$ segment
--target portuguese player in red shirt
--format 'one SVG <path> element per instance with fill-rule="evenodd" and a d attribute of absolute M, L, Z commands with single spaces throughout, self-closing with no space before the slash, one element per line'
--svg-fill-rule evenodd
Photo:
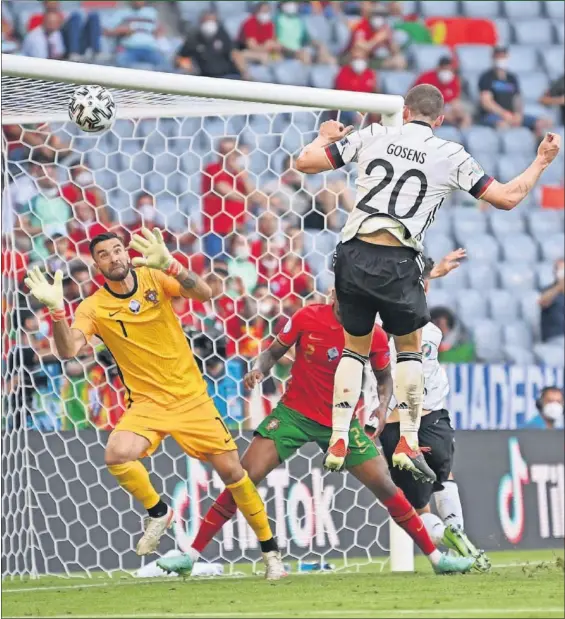
<path fill-rule="evenodd" d="M 344 347 L 344 332 L 339 320 L 339 308 L 334 294 L 331 304 L 317 304 L 304 307 L 293 316 L 267 350 L 260 354 L 253 370 L 244 377 L 244 385 L 251 390 L 266 377 L 279 359 L 295 345 L 295 359 L 285 393 L 272 413 L 260 424 L 250 445 L 242 459 L 242 463 L 252 481 L 257 484 L 264 480 L 269 473 L 294 454 L 300 447 L 309 442 L 316 442 L 323 452 L 327 451 L 332 432 L 333 383 L 336 369 Z M 474 558 L 448 556 L 437 550 L 422 521 L 403 493 L 391 479 L 386 461 L 355 417 L 351 423 L 349 437 L 349 452 L 345 460 L 345 468 L 367 487 L 388 510 L 391 516 L 410 536 L 431 562 L 436 573 L 465 572 L 472 568 Z M 237 508 L 231 493 L 226 489 L 220 495 L 204 517 L 189 552 L 178 557 L 162 558 L 157 563 L 164 571 L 187 575 L 204 549 L 223 525 L 233 517 Z M 387 410 L 393 391 L 393 383 L 390 369 L 388 339 L 386 334 L 379 326 L 373 332 L 369 361 L 377 379 L 379 403 L 373 415 L 378 418 L 379 431 L 384 428 Z"/>

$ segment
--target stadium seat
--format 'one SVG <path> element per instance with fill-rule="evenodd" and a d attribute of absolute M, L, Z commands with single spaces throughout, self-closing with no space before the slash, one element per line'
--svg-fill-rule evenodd
<path fill-rule="evenodd" d="M 563 211 L 557 211 L 541 209 L 537 209 L 527 213 L 527 217 L 528 227 L 531 233 L 539 242 L 557 230 L 563 229 L 564 226 Z"/>
<path fill-rule="evenodd" d="M 428 231 L 424 239 L 424 242 L 426 249 L 425 253 L 436 262 L 440 260 L 448 253 L 454 249 L 453 239 L 449 236 L 436 232 L 432 229 L 432 231 Z"/>
<path fill-rule="evenodd" d="M 565 236 L 564 232 L 552 234 L 541 242 L 541 247 L 543 259 L 552 262 L 560 258 L 564 258 Z"/>
<path fill-rule="evenodd" d="M 443 45 L 423 44 L 414 44 L 409 47 L 410 54 L 413 60 L 416 69 L 421 72 L 428 71 L 437 67 L 440 58 L 444 56 L 452 57 L 452 50 L 447 46 Z"/>
<path fill-rule="evenodd" d="M 146 152 L 139 152 L 132 156 L 131 165 L 131 169 L 139 174 L 143 175 L 147 174 L 153 170 L 155 166 L 155 159 L 150 155 Z M 176 159 L 172 155 L 168 155 L 174 160 L 173 165 L 174 166 L 171 170 L 167 170 L 167 172 L 173 171 L 176 167 Z"/>
<path fill-rule="evenodd" d="M 498 17 L 500 14 L 500 2 L 493 0 L 462 0 L 462 11 L 465 16 L 483 19 L 492 19 Z"/>
<path fill-rule="evenodd" d="M 549 366 L 553 366 L 563 368 L 563 347 L 558 345 L 554 345 L 547 343 L 542 343 L 534 345 L 534 354 L 538 362 Z"/>
<path fill-rule="evenodd" d="M 203 12 L 212 9 L 212 3 L 205 1 L 195 1 L 183 0 L 176 3 L 178 7 L 182 18 L 194 25 L 198 23 L 200 16 Z"/>
<path fill-rule="evenodd" d="M 248 2 L 245 0 L 230 0 L 229 2 L 221 1 L 213 2 L 214 8 L 221 20 L 226 20 L 235 16 L 239 16 L 246 13 L 248 9 Z"/>
<path fill-rule="evenodd" d="M 539 17 L 541 8 L 541 2 L 534 1 L 528 2 L 523 2 L 520 0 L 505 0 L 502 4 L 503 9 L 507 17 L 514 19 L 530 19 Z"/>
<path fill-rule="evenodd" d="M 565 22 L 561 21 L 562 22 L 558 22 L 554 23 L 555 30 L 557 42 L 561 45 L 563 45 L 565 41 Z"/>
<path fill-rule="evenodd" d="M 420 10 L 425 17 L 449 17 L 458 15 L 458 2 L 453 0 L 420 0 Z"/>
<path fill-rule="evenodd" d="M 426 236 L 430 234 L 440 234 L 450 236 L 451 230 L 451 222 L 450 209 L 442 208 L 438 212 L 434 221 L 432 225 L 432 231 L 428 230 Z"/>
<path fill-rule="evenodd" d="M 225 29 L 229 36 L 232 41 L 238 41 L 241 30 L 242 25 L 249 16 L 245 13 L 240 14 L 235 14 L 227 17 L 219 15 Z M 227 5 L 232 4 L 229 2 L 219 2 L 220 5 L 226 4 Z"/>
<path fill-rule="evenodd" d="M 335 65 L 329 65 L 315 64 L 310 69 L 310 76 L 309 80 L 313 87 L 320 88 L 333 89 L 334 87 L 336 76 L 339 70 L 339 67 Z"/>
<path fill-rule="evenodd" d="M 308 73 L 304 64 L 297 60 L 285 60 L 272 65 L 272 69 L 276 83 L 302 86 L 306 86 L 308 82 Z"/>
<path fill-rule="evenodd" d="M 513 30 L 510 22 L 505 18 L 496 18 L 494 22 L 497 34 L 497 41 L 499 45 L 508 46 L 513 42 Z"/>
<path fill-rule="evenodd" d="M 524 366 L 534 364 L 535 360 L 534 354 L 532 353 L 531 348 L 525 348 L 513 345 L 505 345 L 503 346 L 505 360 L 509 363 Z"/>
<path fill-rule="evenodd" d="M 326 19 L 324 15 L 311 14 L 304 17 L 307 31 L 311 40 L 320 42 L 327 46 L 331 45 L 332 39 L 332 30 L 331 25 L 328 19 Z"/>
<path fill-rule="evenodd" d="M 564 175 L 562 159 L 556 161 L 546 169 L 542 178 L 542 182 L 546 185 L 564 185 Z"/>
<path fill-rule="evenodd" d="M 470 287 L 485 291 L 490 291 L 497 288 L 498 273 L 493 267 L 487 263 L 478 262 L 474 261 L 470 261 L 467 266 L 468 278 Z"/>
<path fill-rule="evenodd" d="M 469 288 L 468 283 L 467 271 L 468 271 L 469 264 L 463 263 L 459 268 L 452 271 L 445 277 L 433 280 L 435 284 L 441 282 L 441 288 L 445 290 L 454 291 Z"/>
<path fill-rule="evenodd" d="M 458 45 L 456 51 L 461 71 L 465 76 L 468 72 L 475 73 L 481 73 L 492 67 L 492 48 L 485 45 Z"/>
<path fill-rule="evenodd" d="M 526 157 L 520 154 L 521 155 L 507 155 L 500 158 L 499 165 L 499 180 L 504 183 L 511 180 L 523 172 L 531 163 L 531 157 Z"/>
<path fill-rule="evenodd" d="M 522 213 L 520 209 L 515 209 L 509 212 L 500 210 L 493 209 L 488 213 L 488 217 L 490 228 L 495 236 L 499 239 L 512 235 L 522 234 L 525 230 L 525 221 Z"/>
<path fill-rule="evenodd" d="M 499 276 L 501 285 L 504 289 L 512 291 L 530 290 L 535 287 L 535 272 L 533 266 L 525 263 L 519 265 L 506 263 L 502 263 L 498 265 Z"/>
<path fill-rule="evenodd" d="M 464 247 L 467 238 L 473 236 L 485 233 L 487 228 L 487 219 L 484 213 L 475 208 L 463 207 L 456 207 L 452 209 L 451 215 L 454 234 L 456 240 L 459 245 Z"/>
<path fill-rule="evenodd" d="M 499 254 L 499 248 L 498 244 L 494 238 L 487 234 L 477 234 L 477 235 L 470 237 L 466 240 L 465 247 L 469 259 L 475 261 L 480 261 L 494 263 L 498 260 Z"/>
<path fill-rule="evenodd" d="M 470 327 L 474 326 L 477 322 L 485 319 L 487 315 L 487 305 L 485 296 L 481 291 L 474 289 L 463 289 L 456 292 L 458 316 L 466 326 Z"/>
<path fill-rule="evenodd" d="M 551 45 L 543 48 L 541 55 L 541 59 L 551 80 L 555 79 L 563 73 L 563 46 Z"/>
<path fill-rule="evenodd" d="M 170 182 L 170 177 L 166 177 L 160 174 L 152 173 L 142 176 L 142 186 L 143 190 L 147 191 L 153 195 L 157 195 L 164 191 Z M 186 178 L 183 174 L 183 181 L 182 186 L 183 188 L 178 193 L 182 192 L 186 183 Z"/>
<path fill-rule="evenodd" d="M 472 126 L 463 132 L 466 148 L 470 153 L 479 157 L 479 153 L 485 152 L 496 155 L 501 149 L 500 134 L 494 129 L 490 127 L 480 126 Z"/>
<path fill-rule="evenodd" d="M 93 170 L 94 178 L 96 185 L 105 191 L 109 191 L 116 188 L 118 184 L 117 175 L 113 172 L 107 169 L 97 169 Z M 110 203 L 113 208 L 117 208 L 112 201 Z"/>
<path fill-rule="evenodd" d="M 510 323 L 503 323 L 502 327 L 504 343 L 508 345 L 516 345 L 525 348 L 531 348 L 532 344 L 532 335 L 528 323 L 518 320 Z"/>
<path fill-rule="evenodd" d="M 565 18 L 565 5 L 562 1 L 546 0 L 544 4 L 548 16 L 555 20 L 559 20 L 563 21 Z"/>
<path fill-rule="evenodd" d="M 490 362 L 499 362 L 503 360 L 504 356 L 501 344 L 501 333 L 500 326 L 495 322 L 491 320 L 482 320 L 474 325 L 473 330 L 476 354 L 479 361 Z"/>
<path fill-rule="evenodd" d="M 457 306 L 455 296 L 451 291 L 435 287 L 435 280 L 427 294 L 427 300 L 428 308 L 431 309 L 437 307 L 447 307 L 452 310 L 456 310 Z"/>
<path fill-rule="evenodd" d="M 488 294 L 487 300 L 489 309 L 490 318 L 500 323 L 509 323 L 518 319 L 520 313 L 518 305 L 514 296 L 509 291 L 500 289 L 502 290 L 491 290 Z"/>
<path fill-rule="evenodd" d="M 540 329 L 541 326 L 540 319 L 541 310 L 539 304 L 539 292 L 535 290 L 529 291 L 521 291 L 515 300 L 519 303 L 521 318 L 529 325 L 535 339 L 539 339 Z"/>
<path fill-rule="evenodd" d="M 521 21 L 514 21 L 513 24 L 516 43 L 522 45 L 537 45 L 541 46 L 553 41 L 553 33 L 552 22 L 547 19 L 540 18 L 538 19 L 529 19 Z"/>
<path fill-rule="evenodd" d="M 382 81 L 383 91 L 388 94 L 405 95 L 415 81 L 417 76 L 414 72 L 406 71 L 388 71 L 386 72 L 382 71 L 379 76 Z"/>
<path fill-rule="evenodd" d="M 447 125 L 443 125 L 434 130 L 434 134 L 439 138 L 446 140 L 458 142 L 462 142 L 463 138 L 461 133 L 459 129 L 453 126 Z"/>
<path fill-rule="evenodd" d="M 555 281 L 555 269 L 554 262 L 546 261 L 538 264 L 536 268 L 537 281 L 537 285 L 539 289 L 543 289 L 547 287 L 552 285 Z"/>
<path fill-rule="evenodd" d="M 539 68 L 537 53 L 537 49 L 535 47 L 522 45 L 511 45 L 509 49 L 508 66 L 508 70 L 517 74 L 519 79 L 520 74 L 536 72 Z"/>
<path fill-rule="evenodd" d="M 519 77 L 522 96 L 525 101 L 531 103 L 537 103 L 538 99 L 542 96 L 549 86 L 549 82 L 547 76 L 543 73 L 537 72 L 535 73 L 521 74 Z"/>

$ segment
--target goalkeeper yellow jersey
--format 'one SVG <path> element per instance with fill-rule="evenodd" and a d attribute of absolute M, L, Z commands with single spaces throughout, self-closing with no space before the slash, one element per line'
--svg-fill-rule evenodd
<path fill-rule="evenodd" d="M 141 267 L 133 270 L 134 288 L 130 294 L 118 294 L 111 291 L 106 285 L 81 303 L 76 311 L 72 328 L 80 330 L 88 341 L 94 334 L 102 340 L 115 359 L 125 388 L 129 406 L 135 401 L 148 399 L 165 406 L 181 399 L 186 400 L 199 398 L 207 393 L 206 384 L 196 363 L 188 342 L 171 304 L 171 298 L 180 296 L 181 285 L 174 279 L 157 270 Z"/>

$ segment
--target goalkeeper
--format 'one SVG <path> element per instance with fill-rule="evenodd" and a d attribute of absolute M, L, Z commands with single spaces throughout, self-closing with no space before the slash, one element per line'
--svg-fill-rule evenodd
<path fill-rule="evenodd" d="M 276 580 L 284 575 L 280 554 L 270 528 L 263 503 L 253 483 L 241 465 L 234 440 L 207 392 L 206 386 L 172 306 L 171 299 L 178 296 L 205 301 L 211 298 L 211 290 L 203 280 L 172 258 L 158 229 L 151 232 L 143 227 L 142 236 L 134 234 L 130 246 L 143 256 L 133 259 L 133 265 L 121 239 L 114 233 L 99 234 L 90 242 L 90 251 L 96 266 L 105 278 L 105 284 L 77 307 L 73 324 L 70 328 L 65 318 L 61 271 L 56 272 L 53 284 L 49 284 L 38 268 L 28 273 L 25 282 L 36 299 L 48 307 L 53 317 L 53 335 L 59 356 L 64 359 L 74 358 L 94 334 L 103 340 L 115 359 L 127 394 L 127 409 L 109 438 L 105 454 L 108 470 L 122 487 L 140 502 L 147 511 L 143 535 L 137 545 L 137 555 L 146 555 L 156 550 L 160 539 L 172 522 L 173 513 L 151 483 L 148 472 L 139 459 L 152 454 L 166 435 L 171 435 L 189 456 L 208 461 L 215 469 L 260 541 L 268 579 Z"/>
<path fill-rule="evenodd" d="M 305 443 L 315 442 L 325 451 L 328 446 L 332 431 L 332 407 L 334 375 L 344 347 L 344 335 L 339 319 L 339 308 L 334 294 L 332 305 L 319 304 L 307 306 L 296 313 L 269 348 L 258 357 L 255 368 L 243 378 L 246 386 L 250 390 L 264 378 L 291 347 L 295 345 L 295 358 L 288 387 L 274 411 L 262 422 L 242 460 L 254 482 L 259 483 L 274 469 L 290 457 Z M 361 427 L 358 420 L 354 418 L 349 431 L 349 453 L 345 459 L 346 468 L 379 499 L 393 518 L 410 536 L 431 562 L 436 573 L 465 572 L 473 567 L 474 558 L 448 556 L 438 551 L 419 516 L 403 494 L 392 481 L 385 460 Z M 237 505 L 232 492 L 227 487 L 220 495 L 203 519 L 198 532 L 188 553 L 178 557 L 158 559 L 157 565 L 166 571 L 187 574 L 206 546 L 227 521 L 236 513 Z M 383 428 L 392 392 L 387 336 L 381 328 L 375 328 L 371 345 L 370 360 L 378 381 L 379 404 L 376 413 Z"/>

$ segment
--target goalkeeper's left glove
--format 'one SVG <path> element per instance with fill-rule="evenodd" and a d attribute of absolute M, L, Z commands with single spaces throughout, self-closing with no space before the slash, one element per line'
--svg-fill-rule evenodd
<path fill-rule="evenodd" d="M 158 228 L 154 228 L 152 232 L 146 228 L 141 229 L 142 236 L 138 234 L 134 234 L 130 243 L 129 247 L 141 253 L 143 257 L 134 257 L 131 263 L 135 266 L 145 266 L 163 271 L 169 275 L 177 275 L 180 271 L 182 267 L 179 262 L 174 259 L 166 246 L 161 232 Z"/>
<path fill-rule="evenodd" d="M 330 439 L 328 450 L 324 458 L 323 463 L 324 468 L 329 471 L 343 471 L 345 464 L 345 459 L 349 452 L 348 448 L 349 436 L 349 432 L 334 430 Z"/>

